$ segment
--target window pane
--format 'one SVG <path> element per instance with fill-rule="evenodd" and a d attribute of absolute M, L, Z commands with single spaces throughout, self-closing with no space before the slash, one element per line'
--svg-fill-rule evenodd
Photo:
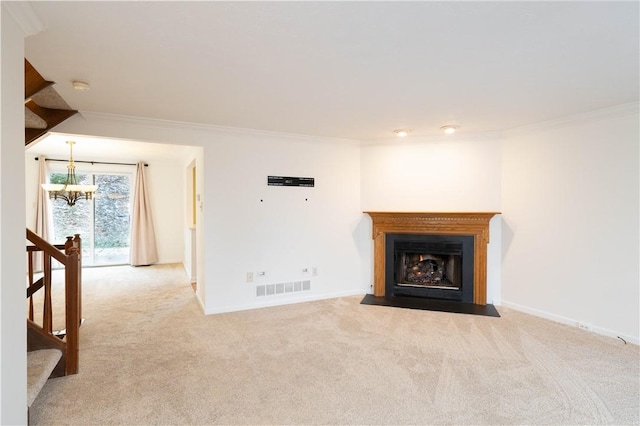
<path fill-rule="evenodd" d="M 91 231 L 91 202 L 83 199 L 77 201 L 75 205 L 70 207 L 62 200 L 51 200 L 54 230 L 54 244 L 64 244 L 67 236 L 72 236 L 76 234 L 80 234 L 83 248 L 82 252 L 83 262 L 89 261 L 92 234 Z M 53 183 L 65 183 L 66 179 L 66 173 L 51 173 L 50 180 Z M 86 184 L 90 183 L 87 175 L 76 175 L 78 183 Z"/>
<path fill-rule="evenodd" d="M 94 175 L 95 183 L 98 187 L 95 200 L 95 223 L 94 227 L 95 243 L 95 264 L 128 263 L 129 253 L 130 213 L 129 209 L 130 201 L 130 180 L 128 175 Z"/>
<path fill-rule="evenodd" d="M 125 264 L 129 262 L 130 206 L 130 175 L 109 175 L 77 174 L 77 180 L 79 184 L 97 184 L 98 188 L 93 201 L 88 201 L 83 198 L 77 201 L 74 206 L 68 206 L 63 200 L 51 200 L 54 229 L 54 244 L 63 244 L 67 236 L 79 233 L 82 239 L 82 257 L 83 265 Z M 49 180 L 53 183 L 64 183 L 66 179 L 66 173 L 52 173 Z"/>

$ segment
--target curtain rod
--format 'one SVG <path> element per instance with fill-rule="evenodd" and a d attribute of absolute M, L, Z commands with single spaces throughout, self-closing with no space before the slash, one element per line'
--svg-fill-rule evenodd
<path fill-rule="evenodd" d="M 92 161 L 88 161 L 74 160 L 74 163 L 80 163 L 93 164 L 91 165 L 98 164 L 119 165 L 136 166 L 137 164 L 130 163 L 108 162 Z M 45 161 L 49 161 L 64 162 L 68 163 L 69 161 L 70 160 L 53 159 L 45 158 Z M 146 162 L 143 166 L 147 167 L 149 166 Z M 39 157 L 38 157 L 33 158 L 37 161 L 38 161 Z"/>

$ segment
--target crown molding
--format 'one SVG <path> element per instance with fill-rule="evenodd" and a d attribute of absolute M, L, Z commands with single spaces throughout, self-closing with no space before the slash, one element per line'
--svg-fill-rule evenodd
<path fill-rule="evenodd" d="M 45 25 L 35 12 L 30 3 L 25 1 L 8 1 L 10 2 L 2 1 L 2 7 L 13 19 L 18 25 L 26 37 L 34 35 L 45 29 Z"/>
<path fill-rule="evenodd" d="M 579 125 L 606 119 L 631 115 L 638 115 L 640 111 L 640 102 L 634 102 L 622 104 L 611 107 L 574 115 L 546 121 L 505 130 L 502 133 L 504 137 L 509 137 L 550 130 L 557 129 Z"/>
<path fill-rule="evenodd" d="M 214 132 L 239 135 L 245 135 L 273 137 L 285 139 L 294 139 L 300 141 L 353 145 L 359 146 L 361 143 L 357 140 L 290 133 L 216 125 L 157 119 L 97 112 L 85 111 L 79 111 L 81 116 L 85 119 L 91 121 L 100 121 L 129 126 L 152 128 L 165 130 L 188 131 L 197 131 Z"/>
<path fill-rule="evenodd" d="M 425 135 L 412 135 L 402 138 L 396 137 L 398 136 L 364 140 L 362 142 L 362 146 L 387 145 L 399 146 L 400 145 L 414 145 L 418 144 L 443 142 L 470 141 L 499 140 L 503 134 L 498 131 L 488 131 L 486 132 L 479 132 L 461 133 L 457 132 L 450 135 L 445 135 L 441 133 Z"/>
<path fill-rule="evenodd" d="M 398 137 L 361 140 L 346 139 L 262 130 L 207 124 L 148 118 L 89 111 L 80 111 L 79 115 L 88 121 L 99 121 L 121 125 L 179 131 L 198 131 L 280 138 L 301 141 L 321 143 L 343 144 L 358 146 L 385 145 L 407 145 L 440 142 L 498 140 L 507 137 L 572 126 L 604 119 L 640 113 L 640 103 L 636 101 L 607 108 L 560 118 L 500 131 L 494 131 L 470 133 L 458 133 L 451 135 L 434 134 L 421 136 L 415 135 L 399 140 Z"/>

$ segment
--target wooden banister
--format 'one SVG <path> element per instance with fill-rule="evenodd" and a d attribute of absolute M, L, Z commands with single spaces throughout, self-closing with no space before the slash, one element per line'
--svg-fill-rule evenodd
<path fill-rule="evenodd" d="M 27 290 L 27 298 L 31 298 L 32 295 L 39 290 L 44 286 L 44 279 L 43 277 L 42 277 L 35 282 L 30 282 L 28 287 Z M 32 317 L 34 312 L 30 312 L 30 317 Z M 31 302 L 31 306 L 33 306 L 32 299 Z M 33 320 L 33 317 L 29 319 Z M 29 280 L 33 281 L 33 279 Z"/>
<path fill-rule="evenodd" d="M 33 232 L 27 228 L 26 231 L 27 239 L 35 245 L 38 249 L 43 251 L 47 255 L 51 256 L 63 264 L 67 263 L 65 254 Z"/>
<path fill-rule="evenodd" d="M 64 366 L 56 369 L 59 375 L 74 374 L 78 373 L 79 367 L 79 329 L 81 322 L 81 240 L 79 233 L 72 237 L 68 237 L 64 245 L 52 245 L 27 228 L 26 233 L 27 239 L 35 245 L 27 246 L 28 260 L 28 282 L 27 295 L 29 302 L 28 336 L 43 335 L 34 338 L 38 343 L 38 349 L 43 349 L 43 345 L 48 345 L 59 349 L 64 348 L 62 361 Z M 53 329 L 52 292 L 51 280 L 52 274 L 52 258 L 64 265 L 65 273 L 65 322 L 64 341 L 54 336 Z M 44 301 L 42 327 L 33 322 L 33 296 L 40 288 L 44 288 Z M 39 252 L 43 253 L 43 277 L 34 282 L 34 274 L 33 255 Z M 52 342 L 60 342 L 53 346 Z"/>
<path fill-rule="evenodd" d="M 52 283 L 51 278 L 52 271 L 51 264 L 51 256 L 45 254 L 43 259 L 44 297 L 43 320 L 43 328 L 45 333 L 52 333 L 53 330 L 52 325 L 53 321 L 52 302 L 52 291 L 51 287 Z"/>

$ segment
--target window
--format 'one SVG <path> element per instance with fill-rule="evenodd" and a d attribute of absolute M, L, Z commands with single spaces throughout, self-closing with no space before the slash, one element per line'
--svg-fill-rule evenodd
<path fill-rule="evenodd" d="M 129 251 L 131 196 L 132 175 L 120 173 L 84 173 L 76 170 L 76 176 L 79 184 L 94 184 L 99 186 L 93 201 L 79 200 L 75 206 L 70 207 L 64 202 L 51 201 L 55 242 L 59 244 L 63 243 L 68 235 L 80 234 L 82 239 L 82 256 L 83 266 L 100 265 L 127 264 L 129 260 Z M 50 176 L 51 183 L 64 183 L 66 178 L 66 172 L 53 172 Z"/>

